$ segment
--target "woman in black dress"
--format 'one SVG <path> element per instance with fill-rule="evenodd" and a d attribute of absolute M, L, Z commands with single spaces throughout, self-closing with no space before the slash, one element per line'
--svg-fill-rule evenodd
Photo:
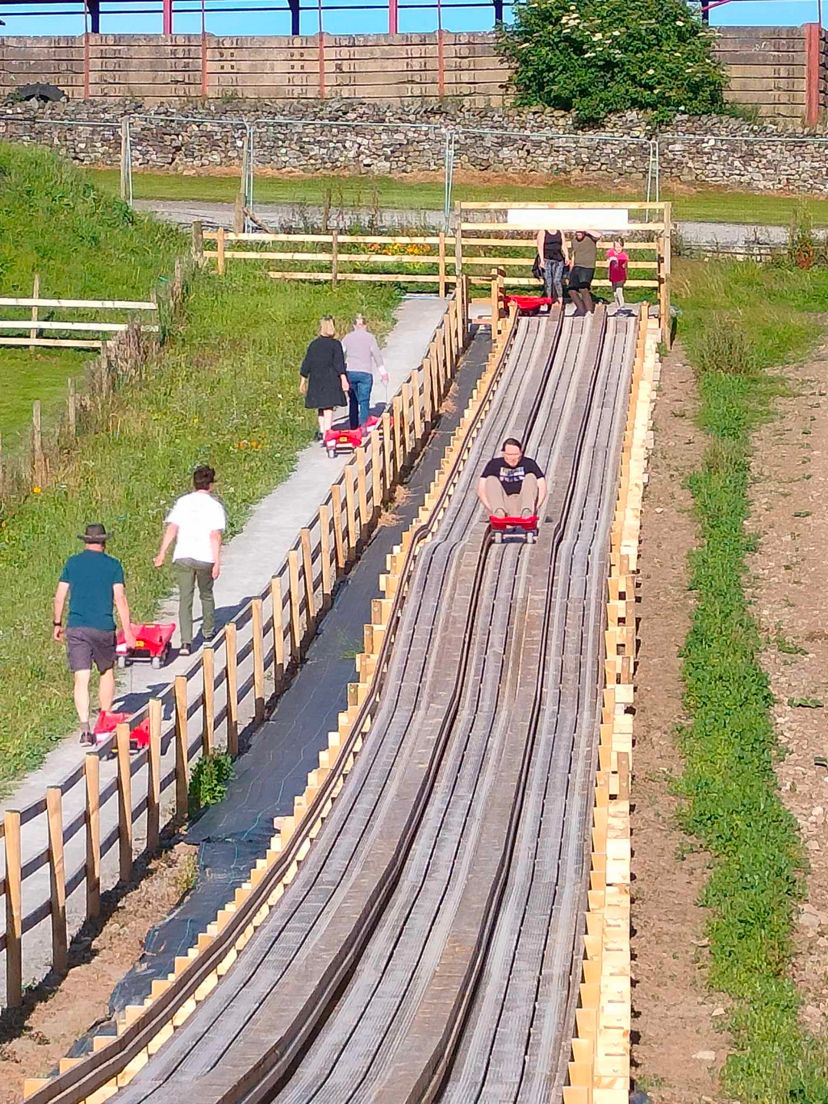
<path fill-rule="evenodd" d="M 309 345 L 300 369 L 300 393 L 305 394 L 305 407 L 317 410 L 320 436 L 324 440 L 324 433 L 331 428 L 334 407 L 347 405 L 346 394 L 349 388 L 343 349 L 340 341 L 336 338 L 333 317 L 327 316 L 321 320 L 319 334 Z"/>

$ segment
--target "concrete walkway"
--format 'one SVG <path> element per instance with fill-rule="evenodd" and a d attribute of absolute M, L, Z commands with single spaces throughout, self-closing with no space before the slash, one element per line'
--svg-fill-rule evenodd
<path fill-rule="evenodd" d="M 318 444 L 307 448 L 299 455 L 294 473 L 256 506 L 242 532 L 228 544 L 223 559 L 222 572 L 215 588 L 218 625 L 228 621 L 250 598 L 262 592 L 273 574 L 279 569 L 300 528 L 310 521 L 348 457 L 329 458 Z M 408 373 L 420 363 L 447 304 L 437 296 L 406 297 L 396 312 L 395 325 L 382 349 L 390 378 L 387 395 L 393 396 Z M 26 777 L 2 803 L 2 809 L 21 809 L 44 796 L 47 786 L 59 784 L 76 769 L 84 756 L 75 736 L 64 741 L 48 755 L 41 768 Z M 176 674 L 183 674 L 193 663 L 193 658 L 175 659 L 159 672 L 144 663 L 133 664 L 122 676 L 118 706 L 134 711 L 170 684 Z M 43 977 L 50 959 L 50 929 L 48 919 L 24 935 L 24 983 Z M 49 869 L 45 866 L 24 881 L 23 900 L 24 915 L 49 895 Z M 38 817 L 23 827 L 23 863 L 42 850 L 47 843 L 45 817 Z M 84 890 L 82 881 L 68 904 L 70 933 L 77 931 L 84 917 Z M 83 785 L 77 785 L 64 796 L 64 823 L 69 823 L 83 808 Z M 66 849 L 67 875 L 82 862 L 84 834 L 81 830 Z M 113 848 L 102 865 L 102 889 L 110 888 L 117 880 L 117 847 Z M 101 809 L 101 836 L 103 840 L 117 825 L 117 801 L 111 800 Z M 177 605 L 173 595 L 163 606 L 160 617 L 177 621 Z M 114 778 L 114 764 L 101 761 L 101 790 Z M 145 772 L 136 772 L 133 778 L 133 794 L 145 792 Z M 373 403 L 385 403 L 385 387 L 378 382 L 374 388 Z M 0 968 L 0 998 L 5 995 L 4 956 Z M 173 762 L 170 752 L 162 760 L 162 778 Z M 142 837 L 140 823 L 136 830 L 136 843 L 140 844 Z M 244 632 L 239 632 L 239 645 L 244 644 Z M 70 693 L 68 676 L 65 692 Z"/>

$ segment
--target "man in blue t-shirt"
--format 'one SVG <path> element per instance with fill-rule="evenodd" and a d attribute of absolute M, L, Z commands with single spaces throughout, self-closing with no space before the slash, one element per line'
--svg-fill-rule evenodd
<path fill-rule="evenodd" d="M 502 457 L 490 460 L 482 471 L 478 484 L 477 494 L 490 516 L 527 518 L 537 516 L 541 511 L 547 496 L 547 488 L 544 472 L 534 460 L 524 455 L 521 442 L 514 438 L 508 438 L 503 442 Z"/>
<path fill-rule="evenodd" d="M 70 557 L 65 563 L 54 598 L 53 637 L 57 641 L 66 640 L 69 667 L 74 677 L 74 699 L 81 727 L 80 743 L 85 746 L 93 746 L 95 742 L 90 724 L 90 681 L 93 662 L 100 674 L 99 703 L 101 713 L 111 711 L 115 689 L 116 631 L 113 606 L 117 611 L 127 646 L 134 647 L 135 642 L 125 590 L 123 568 L 118 560 L 106 554 L 105 547 L 109 535 L 102 524 L 90 524 L 79 538 L 85 543 L 85 550 Z M 69 613 L 65 631 L 61 622 L 67 594 L 69 598 Z"/>

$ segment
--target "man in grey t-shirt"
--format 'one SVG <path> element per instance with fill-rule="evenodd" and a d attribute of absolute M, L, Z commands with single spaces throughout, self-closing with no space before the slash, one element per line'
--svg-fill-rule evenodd
<path fill-rule="evenodd" d="M 379 372 L 381 380 L 387 382 L 388 376 L 376 338 L 367 328 L 363 316 L 359 313 L 355 319 L 353 330 L 343 338 L 341 343 L 345 354 L 348 381 L 350 386 L 349 395 L 349 420 L 352 430 L 364 425 L 368 419 L 370 411 L 370 399 L 375 369 Z"/>

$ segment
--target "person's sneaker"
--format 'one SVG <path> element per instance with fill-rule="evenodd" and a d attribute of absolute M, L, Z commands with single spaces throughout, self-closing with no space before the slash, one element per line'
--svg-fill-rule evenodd
<path fill-rule="evenodd" d="M 503 508 L 499 508 L 494 511 L 493 516 L 500 518 L 506 518 L 507 516 L 506 512 Z"/>
<path fill-rule="evenodd" d="M 82 730 L 79 741 L 81 746 L 86 747 L 94 747 L 96 742 L 95 739 L 90 730 Z"/>
<path fill-rule="evenodd" d="M 523 508 L 521 512 L 521 518 L 529 518 L 534 516 L 533 511 L 528 508 Z"/>
<path fill-rule="evenodd" d="M 179 651 L 179 656 L 189 656 L 191 653 L 191 644 L 181 644 Z"/>

